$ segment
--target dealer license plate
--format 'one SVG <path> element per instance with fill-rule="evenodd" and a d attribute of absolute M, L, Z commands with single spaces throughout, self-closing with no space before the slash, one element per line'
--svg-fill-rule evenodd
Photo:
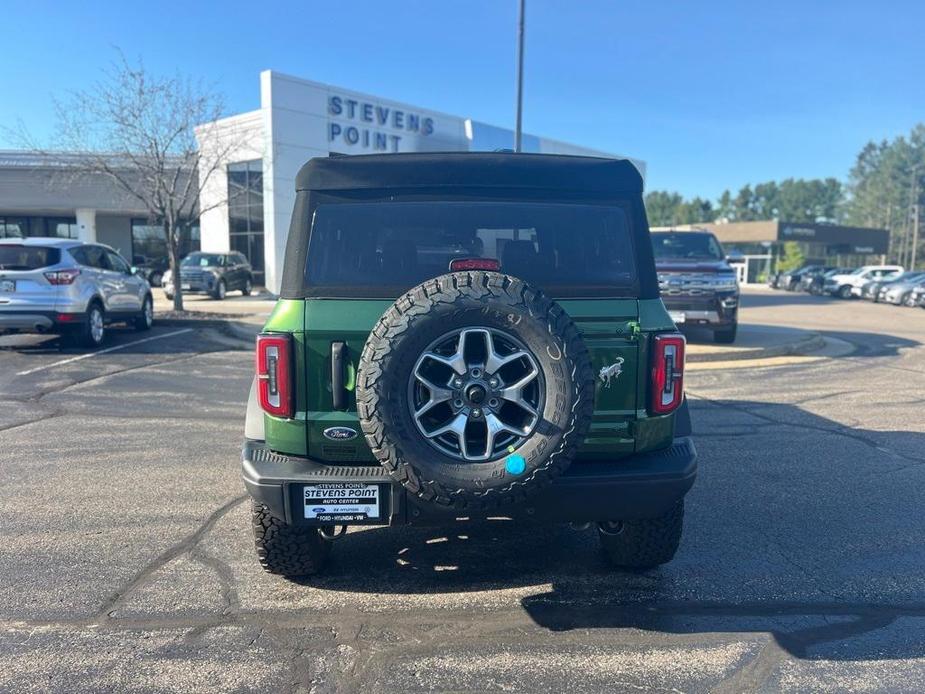
<path fill-rule="evenodd" d="M 676 324 L 682 324 L 686 322 L 686 315 L 684 312 L 674 311 L 669 311 L 670 316 L 672 320 Z"/>
<path fill-rule="evenodd" d="M 0 292 L 7 293 L 11 293 L 15 292 L 15 280 L 0 280 Z"/>
<path fill-rule="evenodd" d="M 304 518 L 324 522 L 342 522 L 376 520 L 381 519 L 381 499 L 380 486 L 376 484 L 358 483 L 321 483 L 304 486 L 303 492 L 304 504 Z"/>

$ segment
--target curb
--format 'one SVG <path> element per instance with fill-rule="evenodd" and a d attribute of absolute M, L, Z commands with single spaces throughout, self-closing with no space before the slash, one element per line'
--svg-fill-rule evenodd
<path fill-rule="evenodd" d="M 764 348 L 754 348 L 704 353 L 699 354 L 688 351 L 686 355 L 686 362 L 693 363 L 765 359 L 775 357 L 807 354 L 822 349 L 827 343 L 820 333 L 808 333 L 796 341 Z"/>

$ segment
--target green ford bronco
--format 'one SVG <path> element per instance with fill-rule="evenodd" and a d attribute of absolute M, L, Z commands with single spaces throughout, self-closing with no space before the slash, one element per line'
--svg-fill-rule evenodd
<path fill-rule="evenodd" d="M 631 162 L 588 157 L 503 153 L 426 153 L 317 158 L 300 170 L 278 304 L 256 341 L 256 373 L 247 412 L 243 462 L 243 481 L 253 501 L 253 524 L 259 561 L 267 571 L 288 576 L 311 575 L 323 569 L 333 542 L 351 525 L 453 524 L 500 516 L 526 522 L 569 522 L 579 527 L 595 523 L 606 555 L 615 567 L 646 570 L 672 559 L 682 530 L 683 498 L 695 480 L 696 456 L 683 389 L 685 343 L 662 304 L 642 197 L 642 179 Z"/>

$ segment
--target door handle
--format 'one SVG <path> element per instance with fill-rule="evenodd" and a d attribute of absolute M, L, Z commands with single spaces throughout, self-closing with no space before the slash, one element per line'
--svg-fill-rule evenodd
<path fill-rule="evenodd" d="M 345 342 L 333 342 L 331 345 L 331 358 L 332 390 L 333 409 L 343 411 L 347 409 L 347 395 L 345 387 L 345 365 L 347 348 Z"/>

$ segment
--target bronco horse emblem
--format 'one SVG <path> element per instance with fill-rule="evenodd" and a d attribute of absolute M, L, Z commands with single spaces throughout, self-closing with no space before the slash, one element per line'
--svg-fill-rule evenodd
<path fill-rule="evenodd" d="M 599 373 L 600 381 L 604 384 L 603 388 L 609 388 L 612 381 L 619 377 L 622 372 L 622 365 L 624 362 L 624 358 L 618 357 L 614 363 L 608 366 L 602 367 Z"/>

